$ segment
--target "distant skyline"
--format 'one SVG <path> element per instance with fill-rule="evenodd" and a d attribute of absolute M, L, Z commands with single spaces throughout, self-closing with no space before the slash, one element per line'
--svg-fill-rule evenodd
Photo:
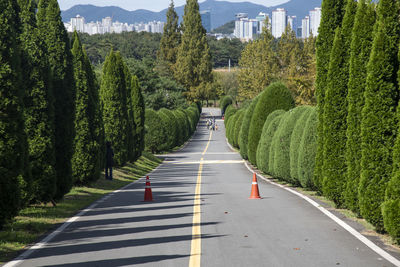
<path fill-rule="evenodd" d="M 61 10 L 66 10 L 70 8 L 75 5 L 82 4 L 89 4 L 97 6 L 117 6 L 124 9 L 131 11 L 139 9 L 144 9 L 153 11 L 158 12 L 169 7 L 170 0 L 153 0 L 149 1 L 143 0 L 58 0 Z M 227 0 L 227 2 L 250 2 L 256 4 L 267 6 L 273 6 L 282 4 L 291 1 L 289 0 Z M 187 0 L 174 0 L 174 6 L 181 6 L 185 4 Z M 204 2 L 206 0 L 202 0 L 198 3 Z"/>

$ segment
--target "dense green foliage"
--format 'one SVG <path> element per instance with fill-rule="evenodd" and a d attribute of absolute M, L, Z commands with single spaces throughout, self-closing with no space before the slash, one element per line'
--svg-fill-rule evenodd
<path fill-rule="evenodd" d="M 239 146 L 239 140 L 241 127 L 243 120 L 244 117 L 247 110 L 246 108 L 242 108 L 239 116 L 236 123 L 235 122 L 234 135 L 233 142 L 233 146 L 237 148 L 241 148 Z"/>
<path fill-rule="evenodd" d="M 135 159 L 138 159 L 141 155 L 141 154 L 144 149 L 144 138 L 145 132 L 144 128 L 145 112 L 145 106 L 143 96 L 141 92 L 141 88 L 138 79 L 135 75 L 132 75 L 131 86 L 131 102 L 133 114 L 134 123 L 136 127 L 135 134 L 134 132 L 135 138 L 134 137 L 135 143 L 134 147 L 135 151 Z"/>
<path fill-rule="evenodd" d="M 241 42 L 239 39 L 235 38 L 231 39 L 225 38 L 218 40 L 213 37 L 208 37 L 208 41 L 210 46 L 210 52 L 212 57 L 213 67 L 216 68 L 229 67 L 229 59 L 232 67 L 237 66 L 240 58 L 241 53 L 246 46 L 246 44 Z"/>
<path fill-rule="evenodd" d="M 32 180 L 26 182 L 22 188 L 23 195 L 22 202 L 26 204 L 30 202 L 47 202 L 53 199 L 56 189 L 55 152 L 54 105 L 54 98 L 50 81 L 50 73 L 49 64 L 46 57 L 47 50 L 39 31 L 36 26 L 35 7 L 32 1 L 19 1 L 21 11 L 20 15 L 23 28 L 22 32 L 20 36 L 23 53 L 22 66 L 22 71 L 24 75 L 26 90 L 25 89 L 24 106 L 25 130 L 28 139 L 29 149 L 29 159 L 31 170 Z"/>
<path fill-rule="evenodd" d="M 114 161 L 116 165 L 120 166 L 128 161 L 128 133 L 129 129 L 127 107 L 126 101 L 127 96 L 124 71 L 124 67 L 122 63 L 122 60 L 118 54 L 111 50 L 111 51 L 105 62 L 103 72 L 103 77 L 100 90 L 101 102 L 103 114 L 103 117 L 106 140 L 111 142 L 115 152 Z"/>
<path fill-rule="evenodd" d="M 254 113 L 251 119 L 250 127 L 248 137 L 248 158 L 251 163 L 256 164 L 256 153 L 258 144 L 265 121 L 269 114 L 275 110 L 281 109 L 288 110 L 294 107 L 294 100 L 290 92 L 286 86 L 281 83 L 273 83 L 264 90 L 260 95 L 260 97 L 254 110 Z"/>
<path fill-rule="evenodd" d="M 227 107 L 233 103 L 233 99 L 232 96 L 228 95 L 224 96 L 223 96 L 220 101 L 220 105 L 221 113 L 222 114 L 224 115 L 227 108 Z"/>
<path fill-rule="evenodd" d="M 235 22 L 233 19 L 232 21 L 225 23 L 225 24 L 218 27 L 212 30 L 211 33 L 217 33 L 228 34 L 232 34 L 234 31 L 235 26 Z"/>
<path fill-rule="evenodd" d="M 146 130 L 145 139 L 145 149 L 153 153 L 158 152 L 165 148 L 164 145 L 167 141 L 167 135 L 164 123 L 161 122 L 161 118 L 159 114 L 155 111 L 151 109 L 146 109 L 145 114 L 145 132 Z"/>
<path fill-rule="evenodd" d="M 323 123 L 324 146 L 323 151 L 322 192 L 339 207 L 343 205 L 344 199 L 343 195 L 346 185 L 346 173 L 347 169 L 345 156 L 346 146 L 347 112 L 347 100 L 346 100 L 349 75 L 350 53 L 350 47 L 355 13 L 358 4 L 352 0 L 348 1 L 342 27 L 337 27 L 331 53 L 327 78 L 327 85 L 325 93 L 325 99 Z"/>
<path fill-rule="evenodd" d="M 269 114 L 263 126 L 262 132 L 259 143 L 257 149 L 257 167 L 264 172 L 268 173 L 269 168 L 268 163 L 269 165 L 270 149 L 272 140 L 280 121 L 280 119 L 275 119 L 281 116 L 287 111 L 283 110 L 276 110 Z"/>
<path fill-rule="evenodd" d="M 226 110 L 224 118 L 224 124 L 226 125 L 230 118 L 230 117 L 236 113 L 237 109 L 231 105 L 229 105 Z"/>
<path fill-rule="evenodd" d="M 378 231 L 383 231 L 383 221 L 381 209 L 381 205 L 384 200 L 386 186 L 392 174 L 393 164 L 392 154 L 395 141 L 398 120 L 396 116 L 396 110 L 399 98 L 397 78 L 397 72 L 399 68 L 398 51 L 399 47 L 400 27 L 398 17 L 399 11 L 399 5 L 398 1 L 381 0 L 378 5 L 377 14 L 377 23 L 375 28 L 374 37 L 370 59 L 367 68 L 367 76 L 365 94 L 365 105 L 362 111 L 361 134 L 362 145 L 361 176 L 359 191 L 360 214 L 368 221 L 374 225 Z"/>
<path fill-rule="evenodd" d="M 240 153 L 243 159 L 248 159 L 248 137 L 251 120 L 253 113 L 259 99 L 259 95 L 252 100 L 252 101 L 250 105 L 247 109 L 243 118 L 239 138 L 239 140 Z"/>
<path fill-rule="evenodd" d="M 297 184 L 300 184 L 298 163 L 299 161 L 300 144 L 305 130 L 305 125 L 308 119 L 310 114 L 314 109 L 310 106 L 303 106 L 304 110 L 300 117 L 296 121 L 291 135 L 290 146 L 290 180 Z"/>
<path fill-rule="evenodd" d="M 40 0 L 37 12 L 37 24 L 42 37 L 46 44 L 48 61 L 52 72 L 52 80 L 53 94 L 55 97 L 55 136 L 56 158 L 56 187 L 55 200 L 60 199 L 72 188 L 72 167 L 71 160 L 73 153 L 73 142 L 75 133 L 74 128 L 74 123 L 75 105 L 74 100 L 75 96 L 73 64 L 72 55 L 70 49 L 70 42 L 64 25 L 61 19 L 60 10 L 57 0 Z"/>
<path fill-rule="evenodd" d="M 0 112 L 1 116 L 0 125 L 0 130 L 2 133 L 0 136 L 0 170 L 2 174 L 0 178 L 0 229 L 6 221 L 17 215 L 21 202 L 20 180 L 21 182 L 27 168 L 28 147 L 24 130 L 22 97 L 20 63 L 20 56 L 18 35 L 20 31 L 19 24 L 18 7 L 14 0 L 0 1 L 0 40 Z"/>
<path fill-rule="evenodd" d="M 210 50 L 206 36 L 206 30 L 203 28 L 197 0 L 187 0 L 184 9 L 184 13 L 182 25 L 182 34 L 181 43 L 178 49 L 176 63 L 174 66 L 174 76 L 178 82 L 185 86 L 187 91 L 186 94 L 189 99 L 205 99 L 203 93 L 205 87 L 212 82 L 212 66 Z"/>
<path fill-rule="evenodd" d="M 372 45 L 373 31 L 373 27 L 376 18 L 375 9 L 375 5 L 366 3 L 366 0 L 358 1 L 358 6 L 353 29 L 353 37 L 351 45 L 351 52 L 349 72 L 349 78 L 347 100 L 348 104 L 347 127 L 346 159 L 347 171 L 347 182 L 344 194 L 345 206 L 359 215 L 358 194 L 358 190 L 361 171 L 361 112 L 364 105 L 364 93 L 367 73 L 366 62 L 368 62 Z"/>
<path fill-rule="evenodd" d="M 180 136 L 179 135 L 179 127 L 178 122 L 172 111 L 164 108 L 158 111 L 158 112 L 165 125 L 168 136 L 167 135 L 168 142 L 166 143 L 167 145 L 167 149 L 173 148 L 178 145 Z"/>
<path fill-rule="evenodd" d="M 316 158 L 315 174 L 314 177 L 315 179 L 314 183 L 319 191 L 322 191 L 323 168 L 324 160 L 324 155 L 323 151 L 324 147 L 324 134 L 323 136 L 324 128 L 324 111 L 326 88 L 328 85 L 327 80 L 329 63 L 336 27 L 342 24 L 342 20 L 344 15 L 345 4 L 345 0 L 324 0 L 322 4 L 321 24 L 320 22 L 319 32 L 316 43 L 316 59 L 317 63 L 316 68 L 316 87 L 315 91 L 317 99 L 318 115 L 318 148 Z"/>
<path fill-rule="evenodd" d="M 305 188 L 310 188 L 314 189 L 315 187 L 313 183 L 314 179 L 313 180 L 314 173 L 315 163 L 317 148 L 317 129 L 318 117 L 317 110 L 314 106 L 304 126 L 304 131 L 300 143 L 298 155 L 298 163 L 297 167 L 298 171 L 298 178 L 301 185 Z"/>
<path fill-rule="evenodd" d="M 100 110 L 100 105 L 98 95 L 98 88 L 94 78 L 93 70 L 86 60 L 85 53 L 82 47 L 81 43 L 77 34 L 75 34 L 72 52 L 74 59 L 74 71 L 76 94 L 76 106 L 75 127 L 76 133 L 74 141 L 74 153 L 72 159 L 72 166 L 74 182 L 85 184 L 96 180 L 100 177 L 100 173 L 102 169 L 102 151 L 104 148 L 104 133 L 98 121 L 101 115 Z"/>
<path fill-rule="evenodd" d="M 306 110 L 306 106 L 301 106 L 296 108 L 289 110 L 282 120 L 273 138 L 272 143 L 272 151 L 274 159 L 273 168 L 274 172 L 274 176 L 288 182 L 296 184 L 300 183 L 291 176 L 290 162 L 291 162 L 290 156 L 291 138 L 293 130 L 297 122 L 301 116 Z"/>
<path fill-rule="evenodd" d="M 175 10 L 173 1 L 171 1 L 170 5 L 167 11 L 167 21 L 165 25 L 162 37 L 160 43 L 160 47 L 158 51 L 158 56 L 159 60 L 166 63 L 169 71 L 172 73 L 173 72 L 172 67 L 176 62 L 177 54 L 177 50 L 180 44 L 181 35 L 180 30 L 178 23 L 179 18 Z"/>

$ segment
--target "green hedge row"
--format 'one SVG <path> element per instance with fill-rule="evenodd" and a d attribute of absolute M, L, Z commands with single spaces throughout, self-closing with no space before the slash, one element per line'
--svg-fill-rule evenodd
<path fill-rule="evenodd" d="M 233 98 L 229 95 L 225 95 L 227 96 L 223 96 L 220 100 L 220 104 L 221 114 L 223 114 L 224 116 L 227 107 L 233 103 Z"/>
<path fill-rule="evenodd" d="M 145 149 L 153 153 L 161 152 L 170 150 L 185 143 L 192 135 L 195 131 L 201 114 L 201 107 L 196 103 L 185 109 L 180 108 L 175 110 L 169 110 L 164 108 L 157 111 L 150 109 L 146 109 L 145 118 Z"/>

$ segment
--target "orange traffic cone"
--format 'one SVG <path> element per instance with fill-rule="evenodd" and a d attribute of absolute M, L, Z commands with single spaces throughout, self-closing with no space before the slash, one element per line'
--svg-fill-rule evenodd
<path fill-rule="evenodd" d="M 147 201 L 153 201 L 151 186 L 149 176 L 146 176 L 146 180 L 145 191 L 144 199 L 145 203 Z"/>
<path fill-rule="evenodd" d="M 259 191 L 258 186 L 256 173 L 253 173 L 253 180 L 252 185 L 251 194 L 249 198 L 250 199 L 261 199 L 260 194 L 259 196 Z"/>

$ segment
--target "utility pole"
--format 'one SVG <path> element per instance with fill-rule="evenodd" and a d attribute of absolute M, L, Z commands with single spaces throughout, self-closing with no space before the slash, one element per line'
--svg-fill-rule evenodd
<path fill-rule="evenodd" d="M 231 69 L 231 59 L 229 57 L 229 70 L 228 70 L 230 73 Z"/>

